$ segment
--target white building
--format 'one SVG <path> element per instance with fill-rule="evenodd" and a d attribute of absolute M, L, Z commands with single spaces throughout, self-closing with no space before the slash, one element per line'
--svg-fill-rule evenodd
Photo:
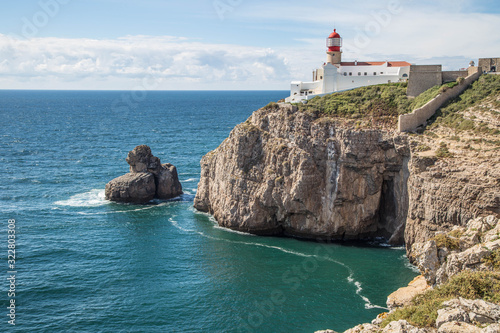
<path fill-rule="evenodd" d="M 327 39 L 327 62 L 313 72 L 313 82 L 292 81 L 291 86 L 291 93 L 290 97 L 286 98 L 285 102 L 297 102 L 310 99 L 314 97 L 365 86 L 395 82 L 405 81 L 408 79 L 410 68 L 410 63 L 402 61 L 360 62 L 356 61 L 352 62 L 341 62 L 342 53 L 341 49 L 342 45 L 342 40 L 339 34 L 334 30 Z"/>

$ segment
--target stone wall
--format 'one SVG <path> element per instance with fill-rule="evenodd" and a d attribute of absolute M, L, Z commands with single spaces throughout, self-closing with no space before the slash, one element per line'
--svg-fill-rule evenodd
<path fill-rule="evenodd" d="M 442 65 L 410 65 L 410 71 L 407 92 L 407 97 L 415 97 L 419 95 L 430 88 L 437 85 L 441 85 L 443 81 L 442 74 Z"/>
<path fill-rule="evenodd" d="M 440 94 L 426 104 L 422 107 L 413 111 L 412 113 L 400 115 L 398 123 L 398 129 L 400 132 L 413 131 L 418 127 L 425 124 L 428 119 L 445 103 L 451 99 L 456 97 L 462 93 L 471 84 L 479 78 L 481 74 L 480 68 L 475 67 L 475 72 L 467 77 L 465 79 L 462 83 Z M 471 68 L 468 72 L 472 72 Z"/>
<path fill-rule="evenodd" d="M 485 72 L 500 72 L 500 58 L 480 58 L 479 61 L 478 66 L 482 68 Z"/>
<path fill-rule="evenodd" d="M 443 71 L 442 74 L 442 83 L 453 82 L 454 82 L 460 77 L 464 77 L 464 78 L 468 76 L 468 71 L 463 70 L 461 71 Z"/>

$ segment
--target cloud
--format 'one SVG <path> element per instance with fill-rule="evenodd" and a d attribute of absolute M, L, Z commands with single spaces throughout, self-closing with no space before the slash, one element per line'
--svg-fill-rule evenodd
<path fill-rule="evenodd" d="M 0 84 L 11 81 L 22 80 L 24 84 L 37 82 L 44 78 L 53 84 L 60 81 L 65 88 L 68 82 L 94 79 L 98 81 L 115 82 L 120 81 L 128 82 L 129 89 L 146 78 L 155 80 L 154 89 L 216 89 L 222 87 L 245 89 L 244 82 L 264 87 L 288 82 L 289 72 L 285 58 L 271 49 L 220 44 L 211 44 L 179 37 L 128 36 L 117 39 L 109 39 L 103 40 L 91 39 L 36 38 L 26 40 L 0 35 L 0 79 Z M 122 82 L 119 89 L 127 89 Z"/>
<path fill-rule="evenodd" d="M 432 57 L 464 57 L 471 58 L 500 56 L 500 35 L 496 33 L 500 24 L 500 16 L 491 12 L 498 12 L 500 4 L 494 4 L 490 1 L 456 0 L 420 0 L 390 0 L 382 2 L 375 1 L 353 0 L 346 2 L 320 0 L 313 6 L 305 6 L 294 3 L 286 4 L 282 1 L 248 7 L 245 13 L 236 13 L 244 19 L 261 23 L 262 29 L 279 29 L 290 32 L 296 39 L 306 42 L 305 46 L 324 48 L 326 37 L 335 25 L 344 40 L 344 53 L 346 57 L 364 59 L 374 53 L 390 55 L 396 54 L 415 59 L 426 59 Z M 275 26 L 274 21 L 278 22 Z"/>

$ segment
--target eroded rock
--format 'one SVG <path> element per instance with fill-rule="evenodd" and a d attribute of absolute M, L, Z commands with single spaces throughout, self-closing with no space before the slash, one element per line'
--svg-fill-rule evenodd
<path fill-rule="evenodd" d="M 105 196 L 107 200 L 126 203 L 146 203 L 155 198 L 162 199 L 170 199 L 178 196 L 182 194 L 182 187 L 179 181 L 175 166 L 167 163 L 162 165 L 159 158 L 152 155 L 150 147 L 141 144 L 128 153 L 126 160 L 130 166 L 130 173 L 114 179 L 107 184 L 105 188 Z"/>
<path fill-rule="evenodd" d="M 106 185 L 105 192 L 106 199 L 112 201 L 128 203 L 144 203 L 148 202 L 154 198 L 156 192 L 155 177 L 150 173 L 128 173 L 111 181 Z"/>

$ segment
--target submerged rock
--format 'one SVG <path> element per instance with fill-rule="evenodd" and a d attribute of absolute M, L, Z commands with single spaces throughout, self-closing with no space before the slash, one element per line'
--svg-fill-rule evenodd
<path fill-rule="evenodd" d="M 130 173 L 114 179 L 107 184 L 105 190 L 105 196 L 107 200 L 128 203 L 146 203 L 155 198 L 162 199 L 170 199 L 178 196 L 182 194 L 182 186 L 179 182 L 176 167 L 168 163 L 162 165 L 159 158 L 152 155 L 150 147 L 141 144 L 130 151 L 126 159 L 130 166 Z"/>

